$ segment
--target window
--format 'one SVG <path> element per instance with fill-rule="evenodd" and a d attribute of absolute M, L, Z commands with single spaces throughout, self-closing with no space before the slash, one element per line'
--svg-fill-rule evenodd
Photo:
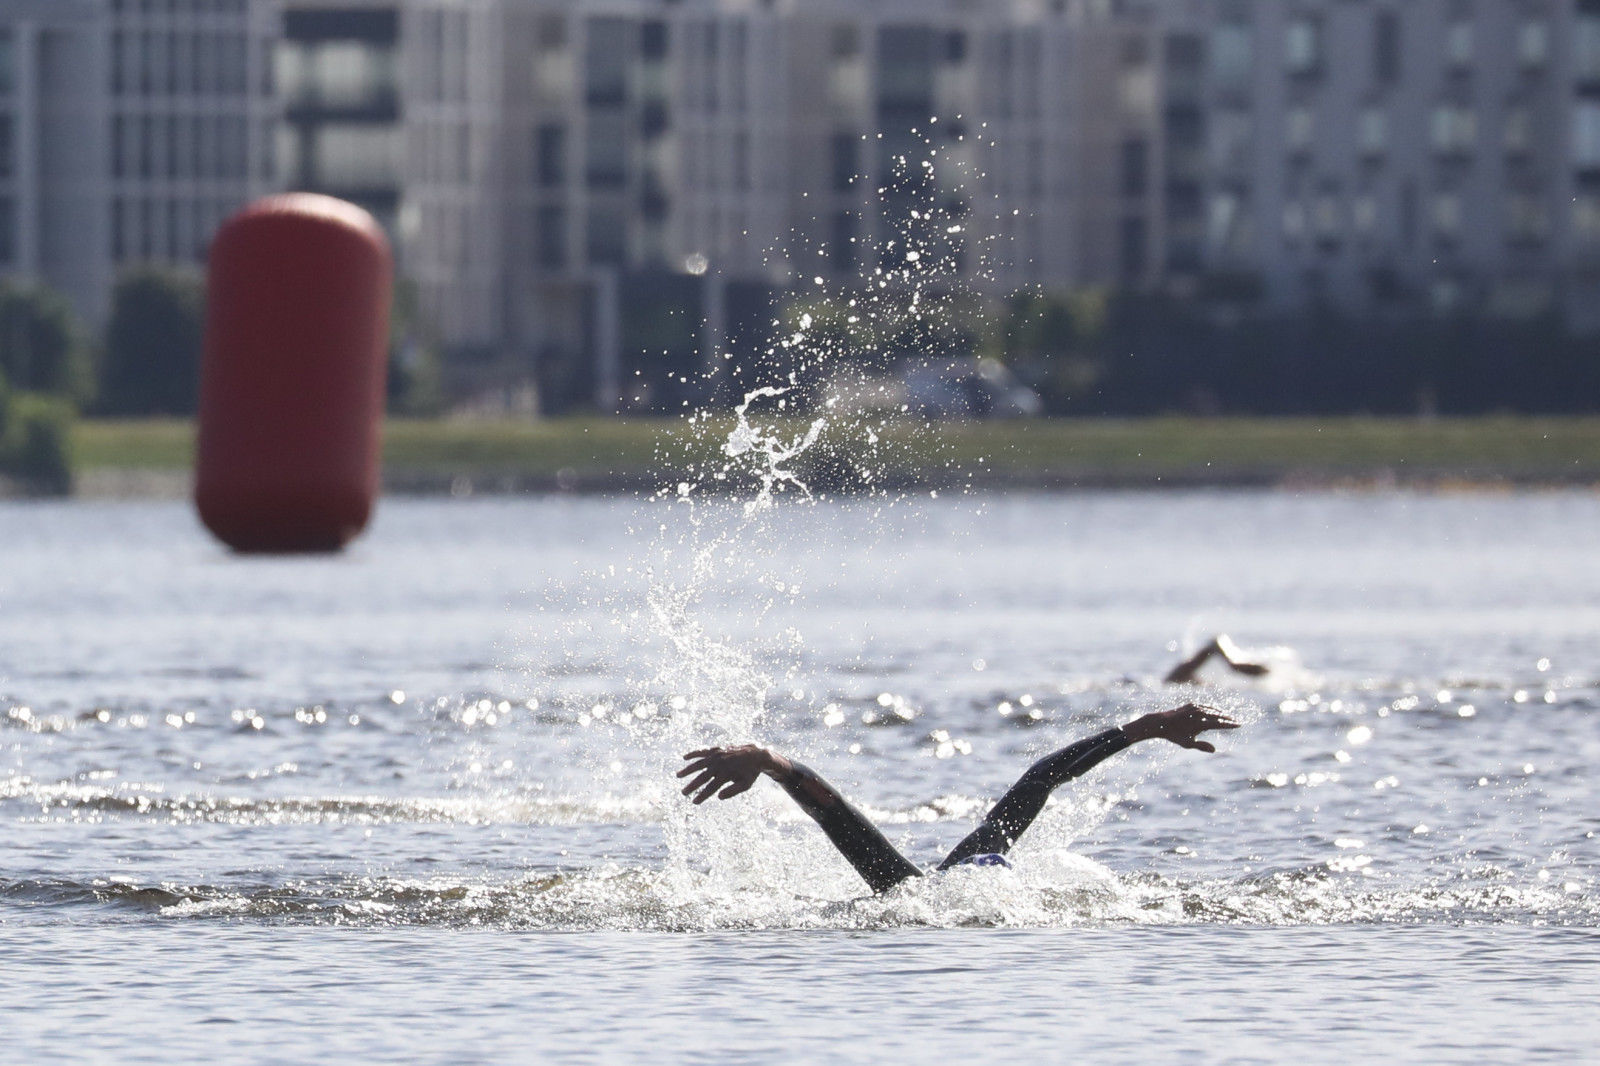
<path fill-rule="evenodd" d="M 1225 190 L 1212 196 L 1208 217 L 1207 240 L 1209 247 L 1217 252 L 1227 252 L 1235 245 L 1242 214 L 1242 199 L 1239 193 Z"/>
<path fill-rule="evenodd" d="M 1313 140 L 1315 125 L 1313 112 L 1309 108 L 1303 106 L 1292 108 L 1286 115 L 1286 144 L 1292 152 L 1305 152 L 1310 150 Z"/>
<path fill-rule="evenodd" d="M 620 212 L 604 207 L 591 208 L 588 214 L 586 228 L 586 245 L 589 263 L 619 265 L 625 261 L 627 246 L 625 221 Z"/>
<path fill-rule="evenodd" d="M 1519 27 L 1517 41 L 1517 54 L 1520 65 L 1528 71 L 1543 68 L 1548 61 L 1550 44 L 1548 23 L 1542 19 L 1527 20 Z"/>
<path fill-rule="evenodd" d="M 1352 224 L 1355 231 L 1361 235 L 1369 235 L 1377 228 L 1378 208 L 1376 199 L 1369 194 L 1356 198 L 1352 206 Z"/>
<path fill-rule="evenodd" d="M 345 188 L 366 189 L 389 187 L 399 183 L 401 139 L 397 127 L 386 125 L 377 126 L 355 123 L 327 123 L 316 130 L 313 143 L 316 180 L 326 185 Z M 221 176 L 231 176 L 242 167 L 236 138 L 238 131 L 234 122 L 220 123 L 213 136 L 210 154 L 216 158 L 211 173 Z"/>
<path fill-rule="evenodd" d="M 1463 216 L 1461 196 L 1453 192 L 1440 192 L 1434 196 L 1432 206 L 1432 220 L 1435 233 L 1441 238 L 1453 239 L 1460 234 Z"/>
<path fill-rule="evenodd" d="M 1212 35 L 1211 48 L 1211 71 L 1217 85 L 1221 89 L 1242 91 L 1250 87 L 1254 71 L 1253 36 L 1250 25 L 1236 23 L 1226 23 L 1217 27 Z"/>
<path fill-rule="evenodd" d="M 858 154 L 859 142 L 857 136 L 847 133 L 835 133 L 832 138 L 831 144 L 832 166 L 832 187 L 837 191 L 844 191 L 849 189 L 859 172 Z"/>
<path fill-rule="evenodd" d="M 1576 20 L 1573 42 L 1573 59 L 1574 73 L 1579 80 L 1600 80 L 1600 14 L 1581 13 Z"/>
<path fill-rule="evenodd" d="M 1376 16 L 1374 24 L 1374 79 L 1381 85 L 1392 85 L 1400 82 L 1402 66 L 1402 39 L 1400 17 L 1397 11 L 1379 11 Z"/>
<path fill-rule="evenodd" d="M 1511 195 L 1506 201 L 1506 226 L 1508 238 L 1515 242 L 1528 243 L 1542 241 L 1548 232 L 1548 216 L 1544 203 L 1537 195 L 1523 193 Z"/>
<path fill-rule="evenodd" d="M 1321 22 L 1315 18 L 1300 17 L 1292 20 L 1287 26 L 1285 36 L 1285 61 L 1288 72 L 1297 75 L 1313 75 L 1320 71 L 1322 60 Z"/>
<path fill-rule="evenodd" d="M 538 209 L 536 217 L 537 237 L 537 265 L 547 269 L 562 269 L 566 264 L 566 217 L 564 209 L 558 206 L 543 206 Z"/>
<path fill-rule="evenodd" d="M 588 20 L 585 56 L 586 98 L 591 105 L 615 105 L 625 101 L 627 93 L 627 72 L 630 23 L 620 18 L 592 18 Z"/>
<path fill-rule="evenodd" d="M 1119 231 L 1120 266 L 1122 277 L 1131 280 L 1140 278 L 1145 274 L 1147 266 L 1147 226 L 1144 217 L 1130 216 L 1121 220 Z"/>
<path fill-rule="evenodd" d="M 563 125 L 556 124 L 540 125 L 536 132 L 536 152 L 535 169 L 537 185 L 544 188 L 558 187 L 564 183 L 566 172 L 566 131 Z"/>
<path fill-rule="evenodd" d="M 626 120 L 622 110 L 591 111 L 587 130 L 585 178 L 590 187 L 616 187 L 625 184 L 627 176 Z"/>
<path fill-rule="evenodd" d="M 1252 130 L 1252 120 L 1249 112 L 1234 110 L 1219 110 L 1213 113 L 1209 127 L 1212 170 L 1228 170 L 1247 166 L 1250 158 Z"/>
<path fill-rule="evenodd" d="M 14 199 L 4 195 L 0 200 L 0 264 L 14 264 L 17 258 L 17 239 L 16 206 Z"/>
<path fill-rule="evenodd" d="M 1576 166 L 1587 169 L 1600 168 L 1600 102 L 1582 100 L 1576 104 L 1573 110 L 1573 161 Z"/>
<path fill-rule="evenodd" d="M 1575 198 L 1572 207 L 1572 224 L 1575 235 L 1580 243 L 1588 245 L 1600 244 L 1600 194 L 1584 193 Z"/>
<path fill-rule="evenodd" d="M 1331 193 L 1324 193 L 1315 200 L 1312 212 L 1312 226 L 1317 240 L 1324 244 L 1336 242 L 1340 235 L 1340 206 L 1338 197 Z"/>
<path fill-rule="evenodd" d="M 837 61 L 855 59 L 860 53 L 860 35 L 857 26 L 853 24 L 837 24 L 830 30 L 830 49 L 832 57 Z"/>
<path fill-rule="evenodd" d="M 1387 114 L 1381 107 L 1368 107 L 1361 112 L 1358 122 L 1358 142 L 1361 153 L 1369 157 L 1383 154 L 1387 146 Z"/>
<path fill-rule="evenodd" d="M 11 29 L 0 29 L 0 94 L 8 94 L 15 91 L 15 44 Z"/>
<path fill-rule="evenodd" d="M 1459 70 L 1470 67 L 1474 58 L 1475 44 L 1473 23 L 1465 21 L 1456 21 L 1447 26 L 1445 36 L 1445 53 L 1447 61 L 1450 66 Z"/>
<path fill-rule="evenodd" d="M 1286 239 L 1291 242 L 1296 242 L 1304 235 L 1306 228 L 1306 214 L 1304 205 L 1297 201 L 1291 200 L 1284 206 L 1283 217 L 1283 230 Z"/>
<path fill-rule="evenodd" d="M 1144 139 L 1131 139 L 1123 142 L 1120 153 L 1120 188 L 1123 196 L 1129 198 L 1137 198 L 1145 195 L 1148 188 L 1148 146 Z"/>
<path fill-rule="evenodd" d="M 833 220 L 832 249 L 832 260 L 835 271 L 841 273 L 851 273 L 857 269 L 858 263 L 856 238 L 856 219 L 853 213 L 847 211 L 836 213 Z"/>
<path fill-rule="evenodd" d="M 647 59 L 658 60 L 665 58 L 668 50 L 668 34 L 666 25 L 662 21 L 652 19 L 641 23 L 639 48 L 641 56 Z"/>
<path fill-rule="evenodd" d="M 1440 105 L 1433 113 L 1431 127 L 1433 147 L 1442 154 L 1454 154 L 1470 152 L 1476 139 L 1476 115 L 1470 108 L 1452 105 Z"/>
<path fill-rule="evenodd" d="M 1509 154 L 1519 155 L 1527 153 L 1532 149 L 1533 135 L 1532 115 L 1527 107 L 1518 105 L 1508 109 L 1505 119 L 1504 140 L 1504 147 Z"/>

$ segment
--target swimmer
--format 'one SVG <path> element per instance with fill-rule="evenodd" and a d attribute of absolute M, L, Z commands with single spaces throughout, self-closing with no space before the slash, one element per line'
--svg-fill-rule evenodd
<path fill-rule="evenodd" d="M 748 791 L 763 773 L 777 782 L 818 825 L 874 892 L 882 892 L 924 872 L 901 855 L 873 824 L 823 778 L 800 763 L 754 744 L 731 747 L 713 747 L 687 753 L 678 777 L 693 777 L 681 791 L 698 805 L 713 797 L 726 800 Z M 1039 814 L 1053 790 L 1136 742 L 1159 739 L 1208 753 L 1216 751 L 1214 745 L 1197 737 L 1203 731 L 1235 729 L 1238 721 L 1193 703 L 1168 711 L 1150 713 L 1059 750 L 1034 764 L 990 810 L 981 824 L 955 847 L 936 869 L 943 870 L 959 864 L 1009 865 L 1003 857 Z"/>
<path fill-rule="evenodd" d="M 1162 681 L 1167 684 L 1198 684 L 1197 675 L 1202 666 L 1214 656 L 1219 656 L 1233 672 L 1246 676 L 1259 677 L 1269 673 L 1269 668 L 1266 664 L 1245 659 L 1240 649 L 1226 634 L 1219 634 L 1194 655 L 1175 666 Z"/>

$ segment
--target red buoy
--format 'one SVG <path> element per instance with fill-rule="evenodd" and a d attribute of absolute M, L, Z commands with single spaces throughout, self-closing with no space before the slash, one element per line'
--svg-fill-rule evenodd
<path fill-rule="evenodd" d="M 225 222 L 216 235 L 209 256 L 195 494 L 201 520 L 223 542 L 240 552 L 336 551 L 365 528 L 378 493 L 380 432 L 385 388 L 392 261 L 387 239 L 373 217 L 358 206 L 327 196 L 293 192 L 256 201 Z"/>

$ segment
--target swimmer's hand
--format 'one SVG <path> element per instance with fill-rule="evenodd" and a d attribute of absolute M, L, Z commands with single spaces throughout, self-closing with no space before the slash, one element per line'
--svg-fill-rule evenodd
<path fill-rule="evenodd" d="M 1269 668 L 1266 664 L 1246 659 L 1237 645 L 1226 634 L 1219 634 L 1213 642 L 1213 646 L 1232 670 L 1242 675 L 1256 677 L 1263 676 L 1269 672 Z"/>
<path fill-rule="evenodd" d="M 1132 743 L 1152 739 L 1165 739 L 1179 746 L 1211 753 L 1217 749 L 1210 742 L 1198 739 L 1198 733 L 1210 730 L 1230 730 L 1240 727 L 1237 721 L 1210 708 L 1190 703 L 1174 709 L 1147 714 L 1120 728 Z"/>
<path fill-rule="evenodd" d="M 725 800 L 749 790 L 761 774 L 767 773 L 781 782 L 786 774 L 792 774 L 792 765 L 781 756 L 755 745 L 742 745 L 734 747 L 716 747 L 689 752 L 684 757 L 688 764 L 675 775 L 680 778 L 696 775 L 682 790 L 683 796 L 693 795 L 694 804 L 702 804 L 714 795 Z"/>

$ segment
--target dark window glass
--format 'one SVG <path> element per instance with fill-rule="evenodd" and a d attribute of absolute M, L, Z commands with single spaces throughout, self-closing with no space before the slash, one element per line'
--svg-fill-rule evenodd
<path fill-rule="evenodd" d="M 619 265 L 625 262 L 627 246 L 625 222 L 620 213 L 606 208 L 594 208 L 589 211 L 586 228 L 586 249 L 589 263 Z"/>
<path fill-rule="evenodd" d="M 536 158 L 535 167 L 538 186 L 548 188 L 564 184 L 566 172 L 566 129 L 557 123 L 539 126 L 536 136 Z"/>
<path fill-rule="evenodd" d="M 640 27 L 640 55 L 646 58 L 655 59 L 665 58 L 668 50 L 668 33 L 666 25 L 658 20 L 646 20 Z"/>
<path fill-rule="evenodd" d="M 1382 11 L 1377 13 L 1374 25 L 1374 71 L 1376 80 L 1381 84 L 1388 85 L 1396 83 L 1400 80 L 1402 56 L 1400 19 L 1398 13 L 1393 11 Z"/>
<path fill-rule="evenodd" d="M 8 264 L 15 263 L 17 256 L 17 247 L 16 205 L 12 197 L 0 197 L 0 263 Z"/>
<path fill-rule="evenodd" d="M 832 186 L 835 190 L 844 191 L 850 188 L 853 180 L 859 173 L 859 157 L 858 150 L 860 142 L 856 136 L 848 133 L 834 134 L 832 141 Z"/>
<path fill-rule="evenodd" d="M 1140 277 L 1146 272 L 1146 262 L 1147 228 L 1145 219 L 1141 217 L 1132 216 L 1121 219 L 1119 235 L 1120 266 L 1122 275 L 1125 279 L 1132 280 Z"/>
<path fill-rule="evenodd" d="M 832 258 L 835 271 L 839 273 L 853 273 L 858 266 L 857 245 L 852 239 L 856 234 L 856 218 L 852 212 L 840 212 L 834 215 L 832 241 Z"/>
<path fill-rule="evenodd" d="M 12 177 L 16 169 L 14 130 L 14 120 L 11 114 L 0 114 L 0 177 Z"/>
<path fill-rule="evenodd" d="M 562 269 L 566 264 L 566 217 L 564 209 L 558 206 L 543 206 L 537 210 L 537 261 L 539 266 L 548 269 Z"/>
<path fill-rule="evenodd" d="M 1130 139 L 1121 144 L 1120 157 L 1120 187 L 1123 197 L 1140 197 L 1146 194 L 1148 187 L 1148 144 L 1142 139 Z"/>

